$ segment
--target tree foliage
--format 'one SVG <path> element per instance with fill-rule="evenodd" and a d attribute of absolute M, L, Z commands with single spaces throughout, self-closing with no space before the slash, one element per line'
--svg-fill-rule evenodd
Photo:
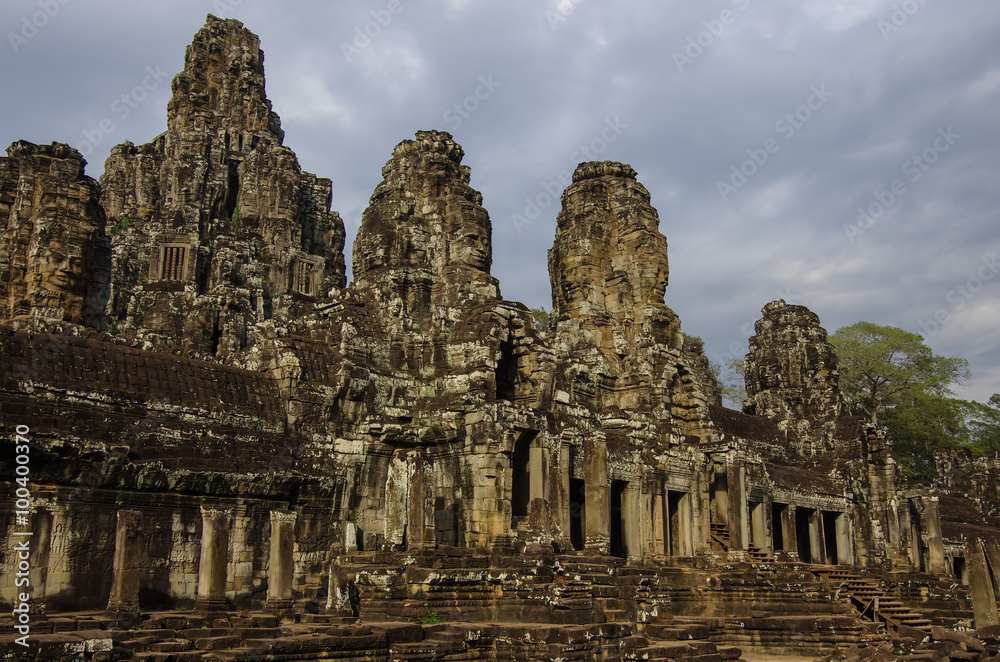
<path fill-rule="evenodd" d="M 994 393 L 987 404 L 976 402 L 971 403 L 969 421 L 970 442 L 973 449 L 978 452 L 1000 451 L 1000 393 Z"/>
<path fill-rule="evenodd" d="M 535 324 L 535 328 L 539 333 L 547 331 L 549 329 L 550 321 L 550 313 L 540 306 L 539 308 L 530 309 Z"/>
<path fill-rule="evenodd" d="M 724 380 L 720 380 L 720 388 L 725 401 L 733 404 L 735 409 L 740 409 L 743 403 L 747 398 L 745 382 L 745 363 L 743 358 L 732 357 L 725 362 L 726 376 Z"/>
<path fill-rule="evenodd" d="M 908 475 L 925 478 L 933 478 L 936 470 L 935 453 L 939 450 L 969 445 L 970 437 L 967 419 L 971 403 L 961 400 L 925 392 L 914 391 L 900 394 L 895 403 L 885 409 L 883 422 L 893 440 L 893 455 L 903 472 Z"/>
<path fill-rule="evenodd" d="M 862 321 L 840 329 L 829 337 L 837 351 L 840 370 L 840 389 L 848 405 L 854 412 L 868 417 L 874 427 L 879 427 L 879 415 L 886 407 L 896 405 L 917 394 L 922 394 L 946 397 L 951 395 L 951 385 L 969 377 L 968 362 L 964 359 L 937 356 L 925 345 L 921 336 L 895 327 L 881 326 Z"/>
<path fill-rule="evenodd" d="M 930 479 L 935 475 L 935 454 L 937 450 L 958 447 L 986 450 L 993 444 L 1000 444 L 1000 396 L 994 396 L 990 406 L 954 398 L 951 387 L 970 376 L 966 359 L 937 356 L 924 342 L 922 337 L 895 327 L 879 326 L 865 321 L 838 329 L 829 339 L 837 350 L 840 372 L 840 390 L 851 413 L 867 417 L 873 426 L 885 430 L 893 441 L 894 456 L 905 474 Z"/>

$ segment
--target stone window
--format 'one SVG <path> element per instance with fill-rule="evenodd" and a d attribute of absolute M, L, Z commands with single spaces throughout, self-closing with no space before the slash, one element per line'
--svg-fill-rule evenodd
<path fill-rule="evenodd" d="M 308 260 L 298 259 L 294 261 L 292 277 L 292 291 L 300 293 L 309 296 L 315 296 L 319 285 L 320 268 L 318 264 Z"/>
<path fill-rule="evenodd" d="M 189 250 L 187 245 L 179 244 L 166 244 L 161 246 L 160 253 L 158 276 L 158 280 L 173 280 L 177 281 L 185 279 L 187 272 L 188 258 Z"/>

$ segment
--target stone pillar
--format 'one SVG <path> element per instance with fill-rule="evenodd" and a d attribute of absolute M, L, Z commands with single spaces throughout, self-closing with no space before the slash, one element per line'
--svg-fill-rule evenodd
<path fill-rule="evenodd" d="M 410 486 L 413 469 L 408 451 L 398 450 L 388 462 L 385 495 L 384 518 L 384 543 L 387 550 L 402 549 L 407 539 L 408 512 L 407 507 L 410 497 Z"/>
<path fill-rule="evenodd" d="M 39 508 L 34 512 L 32 520 L 33 532 L 31 545 L 29 578 L 31 589 L 31 599 L 29 605 L 31 614 L 43 614 L 45 610 L 45 600 L 53 518 L 50 511 Z"/>
<path fill-rule="evenodd" d="M 605 439 L 592 439 L 584 447 L 585 479 L 585 538 L 585 549 L 590 552 L 605 555 L 609 554 L 610 536 L 610 488 L 607 472 L 607 451 Z"/>
<path fill-rule="evenodd" d="M 425 469 L 425 458 L 419 453 L 415 453 L 413 460 L 413 470 L 411 480 L 408 504 L 408 531 L 407 550 L 416 550 L 432 548 L 436 545 L 436 532 L 434 528 L 434 522 L 433 499 L 428 499 L 427 473 Z"/>
<path fill-rule="evenodd" d="M 215 508 L 202 505 L 201 509 L 202 513 L 202 529 L 197 598 L 195 604 L 195 612 L 200 613 L 227 612 L 227 604 L 225 595 L 227 578 L 228 555 L 231 511 L 227 509 Z"/>
<path fill-rule="evenodd" d="M 749 533 L 745 473 L 745 469 L 741 461 L 735 461 L 727 467 L 728 503 L 728 517 L 730 550 L 747 550 L 749 545 Z"/>
<path fill-rule="evenodd" d="M 118 510 L 117 517 L 112 584 L 110 596 L 107 606 L 107 615 L 120 619 L 137 619 L 139 611 L 140 565 L 142 554 L 142 512 L 134 510 Z"/>
<path fill-rule="evenodd" d="M 651 515 L 651 534 L 648 538 L 650 543 L 647 547 L 647 552 L 654 555 L 664 555 L 668 553 L 666 545 L 670 538 L 669 523 L 669 517 L 664 516 L 666 508 L 666 500 L 663 493 L 653 493 L 649 495 L 649 504 Z"/>
<path fill-rule="evenodd" d="M 997 601 L 993 588 L 993 581 L 982 541 L 975 539 L 966 542 L 966 560 L 969 578 L 969 584 L 973 605 L 975 624 L 977 629 L 1000 624 Z"/>
<path fill-rule="evenodd" d="M 294 574 L 294 551 L 296 514 L 292 512 L 283 512 L 271 510 L 270 515 L 271 527 L 267 598 L 266 607 L 269 612 L 294 619 L 292 591 Z"/>
<path fill-rule="evenodd" d="M 889 546 L 898 554 L 904 556 L 908 556 L 904 550 L 901 538 L 900 516 L 897 499 L 893 498 L 889 500 L 887 508 L 888 540 Z"/>
<path fill-rule="evenodd" d="M 555 492 L 558 485 L 559 501 L 552 500 L 553 512 L 558 513 L 558 542 L 561 549 L 572 550 L 572 545 L 570 533 L 571 529 L 571 519 L 570 476 L 571 472 L 570 459 L 570 445 L 561 443 L 559 447 L 558 478 L 558 484 L 553 484 L 550 488 L 550 493 Z"/>
<path fill-rule="evenodd" d="M 50 530 L 49 554 L 46 570 L 45 596 L 51 596 L 72 589 L 68 562 L 71 552 L 71 537 L 70 533 L 72 522 L 65 504 L 53 503 L 52 522 Z"/>
<path fill-rule="evenodd" d="M 827 561 L 822 516 L 822 511 L 818 509 L 814 509 L 809 517 L 808 525 L 809 533 L 810 558 L 812 563 L 821 564 L 825 564 Z"/>
<path fill-rule="evenodd" d="M 923 523 L 928 545 L 928 572 L 941 575 L 946 574 L 947 570 L 943 545 L 940 517 L 940 505 L 938 496 L 923 497 Z"/>
<path fill-rule="evenodd" d="M 797 558 L 801 558 L 798 547 L 797 510 L 796 506 L 790 504 L 784 508 L 782 520 L 784 547 L 785 551 L 791 553 L 795 554 Z"/>
<path fill-rule="evenodd" d="M 695 541 L 705 537 L 704 543 L 707 547 L 707 535 L 696 538 L 698 528 L 693 515 L 693 503 L 697 501 L 691 494 L 685 493 L 679 497 L 677 512 L 677 527 L 670 533 L 677 537 L 680 556 L 689 557 L 694 556 L 698 550 Z"/>
<path fill-rule="evenodd" d="M 551 530 L 551 513 L 548 502 L 545 498 L 545 490 L 549 464 L 547 451 L 541 446 L 540 439 L 536 436 L 532 441 L 529 451 L 529 506 L 528 511 L 529 515 L 528 524 L 530 530 L 549 534 Z"/>
<path fill-rule="evenodd" d="M 854 565 L 855 559 L 850 512 L 837 514 L 835 522 L 837 547 L 837 559 L 839 564 L 846 565 Z"/>
<path fill-rule="evenodd" d="M 764 552 L 768 552 L 770 545 L 766 537 L 765 510 L 763 502 L 755 502 L 749 505 L 751 541 L 755 547 Z"/>
<path fill-rule="evenodd" d="M 648 519 L 642 517 L 642 512 L 640 506 L 640 488 L 637 480 L 631 480 L 623 493 L 622 498 L 623 541 L 625 545 L 627 561 L 641 560 L 643 547 L 641 530 L 644 524 L 648 525 Z"/>
<path fill-rule="evenodd" d="M 764 536 L 765 545 L 762 550 L 769 554 L 774 554 L 774 526 L 780 526 L 780 522 L 774 522 L 773 517 L 773 497 L 766 495 L 761 505 Z"/>

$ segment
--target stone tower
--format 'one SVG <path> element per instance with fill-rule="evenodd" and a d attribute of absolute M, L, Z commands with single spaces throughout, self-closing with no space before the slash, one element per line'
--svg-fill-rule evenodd
<path fill-rule="evenodd" d="M 488 213 L 482 206 L 482 195 L 470 186 L 470 168 L 461 164 L 464 152 L 447 132 L 418 130 L 415 140 L 405 140 L 397 145 L 391 158 L 383 168 L 383 180 L 373 193 L 354 244 L 353 263 L 356 289 L 372 292 L 378 299 L 406 316 L 421 317 L 430 314 L 432 306 L 470 306 L 500 299 L 498 283 L 489 273 L 492 261 L 491 225 Z"/>
<path fill-rule="evenodd" d="M 763 317 L 755 323 L 755 335 L 748 340 L 750 350 L 745 359 L 745 378 L 748 399 L 744 406 L 744 412 L 774 420 L 795 439 L 800 452 L 815 452 L 831 443 L 841 408 L 838 387 L 839 378 L 837 356 L 817 315 L 804 306 L 794 305 L 778 300 L 768 304 L 762 309 Z"/>
<path fill-rule="evenodd" d="M 282 145 L 283 133 L 264 91 L 263 55 L 257 37 L 236 21 L 210 17 L 186 51 L 184 70 L 173 80 L 173 96 L 168 105 L 168 130 L 144 146 L 125 143 L 113 148 L 101 180 L 103 201 L 112 229 L 115 267 L 109 318 L 113 331 L 139 335 L 155 343 L 177 344 L 213 356 L 244 347 L 249 327 L 296 302 L 326 296 L 330 288 L 345 286 L 344 227 L 338 215 L 330 210 L 331 182 L 302 171 L 293 152 Z"/>
<path fill-rule="evenodd" d="M 567 394 L 576 392 L 598 409 L 611 407 L 634 411 L 669 410 L 686 434 L 699 434 L 707 417 L 704 407 L 710 403 L 704 394 L 713 390 L 695 382 L 707 371 L 692 368 L 683 350 L 683 337 L 677 315 L 663 302 L 668 280 L 667 240 L 659 229 L 659 218 L 646 188 L 636 180 L 636 172 L 627 164 L 607 161 L 581 163 L 573 174 L 573 182 L 563 193 L 553 248 L 549 251 L 549 269 L 552 288 L 554 331 L 557 355 L 574 358 L 567 374 L 572 373 L 573 383 L 563 385 Z"/>
<path fill-rule="evenodd" d="M 110 247 L 105 231 L 105 215 L 100 205 L 97 182 L 83 174 L 86 162 L 78 151 L 64 144 L 37 145 L 18 140 L 7 149 L 8 158 L 0 159 L 0 247 L 0 319 L 31 317 L 58 322 L 67 321 L 101 329 L 106 326 L 103 314 L 107 298 L 110 273 Z"/>

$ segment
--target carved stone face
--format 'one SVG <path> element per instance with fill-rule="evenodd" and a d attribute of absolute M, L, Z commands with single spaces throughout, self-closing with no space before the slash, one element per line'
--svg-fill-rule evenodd
<path fill-rule="evenodd" d="M 488 271 L 489 267 L 490 255 L 489 237 L 485 229 L 474 223 L 466 222 L 461 225 L 457 231 L 453 233 L 450 245 L 450 262 L 454 265 L 461 265 L 468 266 L 481 271 Z"/>
<path fill-rule="evenodd" d="M 76 322 L 81 321 L 80 316 L 91 275 L 86 268 L 87 257 L 84 252 L 90 249 L 93 228 L 89 225 L 62 231 L 53 238 L 44 226 L 35 238 L 36 245 L 28 254 L 27 297 L 32 308 L 62 309 L 65 319 Z"/>
<path fill-rule="evenodd" d="M 76 293 L 81 284 L 84 272 L 82 255 L 67 255 L 66 247 L 54 246 L 41 251 L 33 268 L 41 278 L 41 286 L 52 292 Z"/>

